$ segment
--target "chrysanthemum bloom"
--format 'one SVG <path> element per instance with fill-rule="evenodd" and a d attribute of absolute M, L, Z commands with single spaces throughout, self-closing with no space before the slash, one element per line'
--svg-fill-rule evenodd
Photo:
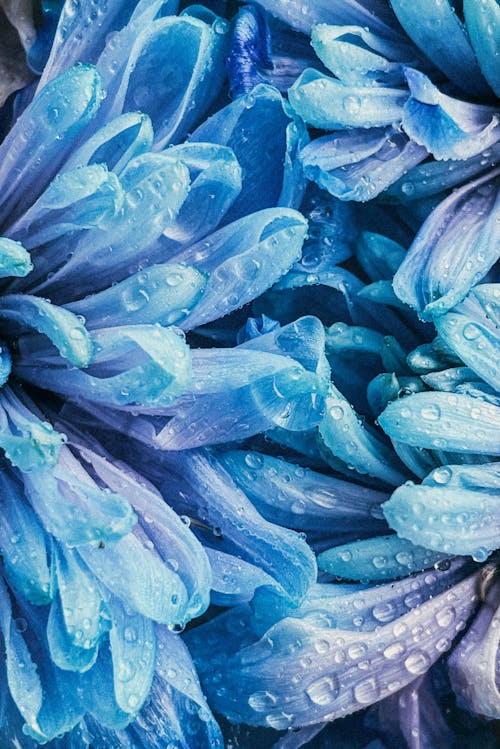
<path fill-rule="evenodd" d="M 500 123 L 500 10 L 497 0 L 411 0 L 264 1 L 249 6 L 216 1 L 180 9 L 176 0 L 43 0 L 33 46 L 24 4 L 3 3 L 11 35 L 17 30 L 33 74 L 28 86 L 8 99 L 2 111 L 0 157 L 0 380 L 0 511 L 2 675 L 0 738 L 3 747 L 190 749 L 339 746 L 376 749 L 496 746 L 494 719 L 500 719 L 500 588 L 495 551 L 500 545 L 499 243 Z"/>

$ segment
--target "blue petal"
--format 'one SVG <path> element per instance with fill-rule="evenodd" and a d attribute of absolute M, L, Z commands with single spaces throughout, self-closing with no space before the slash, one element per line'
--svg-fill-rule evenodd
<path fill-rule="evenodd" d="M 193 311 L 182 324 L 183 329 L 190 329 L 225 315 L 259 296 L 284 274 L 299 257 L 307 228 L 306 220 L 298 212 L 288 209 L 273 208 L 264 210 L 233 223 L 175 256 L 176 261 L 191 263 L 200 270 L 209 274 L 205 292 Z"/>
<path fill-rule="evenodd" d="M 395 621 L 378 627 L 375 631 L 362 633 L 339 629 L 326 629 L 304 620 L 286 618 L 269 629 L 261 640 L 220 661 L 215 657 L 211 662 L 211 670 L 204 675 L 203 682 L 215 708 L 227 715 L 231 721 L 272 727 L 278 729 L 308 725 L 334 719 L 364 708 L 400 689 L 428 670 L 444 651 L 449 649 L 457 631 L 465 626 L 477 603 L 477 574 L 421 604 Z"/>
<path fill-rule="evenodd" d="M 500 488 L 500 473 L 497 463 L 474 466 L 446 466 L 435 469 L 419 486 L 409 483 L 398 488 L 383 508 L 388 522 L 403 537 L 408 538 L 413 542 L 446 553 L 470 554 L 479 561 L 484 561 L 490 552 L 499 546 L 498 529 L 500 521 L 500 510 L 497 496 Z"/>
<path fill-rule="evenodd" d="M 10 235 L 24 244 L 27 248 L 31 249 L 60 238 L 74 231 L 96 228 L 104 230 L 121 209 L 124 197 L 118 178 L 104 166 L 96 164 L 88 167 L 82 167 L 65 172 L 57 176 L 40 197 L 9 230 Z M 47 266 L 47 259 L 34 252 L 35 265 L 42 264 L 45 272 L 51 268 Z"/>
<path fill-rule="evenodd" d="M 4 568 L 4 573 L 10 585 L 32 603 L 40 605 L 50 602 L 54 594 L 54 580 L 51 568 L 51 544 L 34 512 L 26 500 L 18 483 L 4 469 L 0 474 L 2 490 L 0 494 L 0 546 Z"/>
<path fill-rule="evenodd" d="M 448 660 L 448 669 L 452 686 L 462 703 L 479 715 L 498 720 L 500 713 L 500 693 L 498 683 L 498 664 L 500 641 L 500 585 L 493 583 L 478 614 Z M 485 567 L 483 572 L 485 582 L 492 571 L 491 568 Z"/>
<path fill-rule="evenodd" d="M 317 128 L 329 130 L 341 130 L 347 128 L 369 128 L 389 125 L 401 119 L 405 102 L 409 96 L 406 89 L 366 86 L 348 86 L 313 69 L 307 69 L 297 80 L 289 91 L 289 99 L 293 108 L 304 121 Z"/>
<path fill-rule="evenodd" d="M 388 535 L 354 542 L 331 548 L 322 552 L 318 558 L 318 564 L 320 568 L 338 577 L 353 580 L 370 581 L 397 578 L 432 567 L 446 558 L 446 555 L 433 552 L 421 546 L 417 546 L 410 542 L 395 535 Z"/>
<path fill-rule="evenodd" d="M 235 450 L 221 454 L 221 461 L 237 484 L 246 494 L 261 514 L 269 521 L 300 530 L 314 530 L 326 534 L 339 530 L 376 530 L 381 516 L 379 506 L 385 497 L 384 493 L 306 469 L 283 460 L 252 451 L 248 452 Z"/>
<path fill-rule="evenodd" d="M 212 142 L 232 148 L 243 171 L 243 185 L 241 193 L 228 213 L 225 220 L 229 222 L 256 211 L 273 206 L 285 206 L 298 207 L 302 197 L 304 185 L 296 159 L 297 150 L 308 140 L 306 129 L 277 90 L 264 84 L 259 84 L 251 92 L 228 105 L 204 122 L 191 136 L 190 141 Z"/>
<path fill-rule="evenodd" d="M 2 193 L 2 204 L 0 212 L 0 225 L 7 221 L 12 222 L 35 200 L 52 178 L 72 147 L 77 136 L 95 115 L 100 104 L 102 93 L 99 75 L 93 66 L 81 65 L 68 70 L 42 90 L 18 119 L 0 147 L 0 189 Z"/>
<path fill-rule="evenodd" d="M 422 72 L 407 67 L 405 72 L 410 90 L 410 97 L 404 107 L 402 123 L 404 129 L 411 139 L 431 152 L 436 159 L 465 159 L 478 155 L 500 139 L 500 126 L 498 120 L 498 110 L 491 107 L 464 102 L 441 93 Z"/>
<path fill-rule="evenodd" d="M 440 69 L 458 86 L 474 96 L 481 95 L 488 96 L 489 90 L 482 76 L 465 30 L 450 0 L 438 3 L 433 0 L 419 0 L 409 3 L 404 0 L 391 0 L 391 5 L 398 19 L 408 35 L 429 59 Z"/>
<path fill-rule="evenodd" d="M 61 355 L 77 367 L 86 367 L 93 357 L 93 346 L 89 333 L 79 319 L 69 311 L 52 304 L 45 299 L 25 294 L 12 294 L 2 296 L 0 303 L 0 320 L 5 320 L 25 328 L 33 328 L 49 338 L 59 351 Z M 0 322 L 2 328 L 6 325 Z"/>
<path fill-rule="evenodd" d="M 216 529 L 219 541 L 216 547 L 237 555 L 243 560 L 255 565 L 273 578 L 293 601 L 300 600 L 317 574 L 314 556 L 302 537 L 294 532 L 268 522 L 258 513 L 244 493 L 236 486 L 221 464 L 207 452 L 179 452 L 168 459 L 169 471 L 164 478 L 163 492 L 169 496 L 177 511 L 188 515 L 211 529 Z"/>
<path fill-rule="evenodd" d="M 56 597 L 51 605 L 47 622 L 47 641 L 51 659 L 57 667 L 63 670 L 83 673 L 91 668 L 97 659 L 98 651 L 96 647 L 81 647 L 75 644 L 69 636 L 64 620 L 60 599 Z"/>
<path fill-rule="evenodd" d="M 356 256 L 361 265 L 372 281 L 377 281 L 387 279 L 391 279 L 394 274 L 402 262 L 406 254 L 405 250 L 400 244 L 385 236 L 372 232 L 362 232 L 359 238 L 356 248 Z"/>
<path fill-rule="evenodd" d="M 97 64 L 107 90 L 107 97 L 105 105 L 107 120 L 127 111 L 141 110 L 151 118 L 155 137 L 155 148 L 159 149 L 172 142 L 182 140 L 193 126 L 204 114 L 216 97 L 223 83 L 224 73 L 222 54 L 226 25 L 223 20 L 215 16 L 212 26 L 194 17 L 183 15 L 178 17 L 172 16 L 145 23 L 140 17 L 132 23 L 113 40 L 109 41 Z M 156 74 L 160 68 L 161 75 Z"/>
<path fill-rule="evenodd" d="M 234 98 L 251 91 L 257 84 L 266 82 L 265 70 L 273 67 L 271 56 L 271 41 L 265 13 L 257 6 L 247 5 L 240 9 L 235 19 L 229 54 L 225 61 L 229 72 L 231 91 Z"/>
<path fill-rule="evenodd" d="M 497 96 L 500 96 L 500 74 L 498 66 L 498 60 L 500 48 L 500 9 L 496 0 L 482 0 L 479 5 L 473 0 L 464 0 L 463 9 L 467 32 L 483 75 Z"/>
<path fill-rule="evenodd" d="M 339 199 L 365 202 L 374 198 L 410 169 L 427 157 L 427 150 L 411 141 L 403 134 L 393 128 L 374 130 L 351 130 L 321 137 L 312 141 L 301 152 L 300 157 L 307 177 Z"/>
<path fill-rule="evenodd" d="M 500 408 L 470 396 L 453 394 L 442 392 L 422 392 L 391 402 L 379 417 L 379 424 L 392 439 L 406 443 L 412 446 L 434 449 L 441 449 L 467 453 L 485 452 L 494 455 L 500 454 L 500 444 L 498 438 L 498 430 L 500 426 Z"/>
<path fill-rule="evenodd" d="M 150 118 L 145 114 L 138 112 L 131 112 L 119 116 L 113 119 L 96 132 L 77 148 L 73 152 L 63 167 L 64 171 L 82 166 L 97 164 L 104 164 L 119 175 L 132 159 L 150 151 L 152 147 L 154 135 Z"/>
<path fill-rule="evenodd" d="M 10 462 L 24 472 L 46 467 L 52 467 L 57 463 L 60 447 L 65 441 L 64 435 L 56 432 L 49 422 L 40 420 L 36 407 L 20 392 L 5 386 L 0 392 L 0 444 Z"/>
<path fill-rule="evenodd" d="M 440 336 L 457 354 L 463 362 L 481 378 L 495 389 L 500 391 L 500 306 L 499 302 L 500 294 L 500 286 L 496 284 L 486 284 L 475 287 L 461 304 L 445 315 L 437 318 L 435 324 Z"/>
<path fill-rule="evenodd" d="M 125 320 L 130 325 L 153 325 L 157 323 L 163 326 L 176 325 L 186 317 L 199 300 L 206 284 L 206 278 L 194 268 L 182 264 L 171 263 L 160 265 L 153 265 L 96 294 L 86 297 L 82 300 L 68 304 L 66 308 L 75 314 L 85 318 L 87 329 L 110 328 L 121 325 Z"/>
<path fill-rule="evenodd" d="M 12 276 L 26 276 L 32 270 L 33 266 L 28 252 L 21 243 L 5 237 L 0 237 L 0 278 Z"/>
<path fill-rule="evenodd" d="M 360 474 L 374 476 L 389 485 L 400 484 L 406 477 L 403 468 L 388 445 L 372 430 L 362 423 L 350 404 L 332 384 L 326 402 L 326 412 L 319 428 L 321 438 L 327 451 L 325 457 L 328 458 L 328 452 L 344 461 L 349 471 L 355 470 Z"/>
<path fill-rule="evenodd" d="M 495 238 L 500 208 L 497 175 L 493 172 L 455 191 L 433 211 L 418 233 L 406 257 L 394 278 L 394 288 L 399 298 L 416 309 L 424 319 L 445 313 L 464 298 L 472 285 L 477 284 L 498 258 L 498 242 Z"/>
<path fill-rule="evenodd" d="M 402 85 L 404 80 L 401 64 L 407 57 L 414 59 L 414 52 L 402 39 L 400 44 L 395 44 L 370 32 L 367 27 L 345 25 L 337 26 L 320 24 L 312 28 L 311 43 L 318 57 L 335 76 L 347 85 L 368 85 L 382 83 L 389 85 Z"/>
<path fill-rule="evenodd" d="M 251 600 L 257 588 L 263 585 L 273 585 L 273 578 L 257 566 L 245 561 L 240 558 L 217 549 L 205 548 L 211 566 L 213 577 L 211 596 L 211 603 L 216 606 L 233 606 Z"/>
<path fill-rule="evenodd" d="M 173 327 L 163 328 L 159 325 L 126 325 L 118 328 L 108 328 L 94 331 L 92 335 L 95 351 L 91 366 L 85 371 L 61 366 L 61 359 L 54 359 L 49 352 L 29 351 L 18 361 L 16 370 L 25 380 L 68 396 L 74 400 L 86 400 L 110 406 L 149 405 L 165 406 L 171 404 L 172 400 L 186 390 L 191 380 L 191 353 L 180 331 Z"/>

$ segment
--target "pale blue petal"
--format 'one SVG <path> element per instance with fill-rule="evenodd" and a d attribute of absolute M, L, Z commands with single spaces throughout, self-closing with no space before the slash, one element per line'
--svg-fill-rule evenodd
<path fill-rule="evenodd" d="M 274 579 L 259 567 L 231 554 L 212 548 L 205 548 L 209 560 L 213 577 L 211 595 L 211 603 L 216 606 L 233 606 L 251 600 L 257 588 L 263 585 L 274 585 Z"/>
<path fill-rule="evenodd" d="M 493 455 L 500 454 L 500 443 L 498 439 L 498 430 L 500 426 L 500 408 L 470 396 L 453 394 L 442 392 L 422 392 L 391 402 L 379 417 L 378 421 L 383 430 L 394 440 L 404 442 L 411 446 L 454 451 L 461 453 L 485 453 Z"/>
<path fill-rule="evenodd" d="M 286 618 L 269 629 L 261 640 L 222 660 L 213 657 L 210 670 L 202 680 L 215 708 L 228 716 L 231 721 L 272 727 L 278 729 L 308 725 L 334 719 L 364 708 L 402 688 L 427 671 L 443 652 L 449 649 L 458 629 L 464 628 L 477 604 L 477 574 L 455 585 L 452 589 L 434 597 L 394 621 L 379 627 L 375 631 L 362 633 L 339 629 L 326 629 L 309 622 Z"/>
<path fill-rule="evenodd" d="M 118 178 L 103 165 L 97 164 L 91 166 L 77 168 L 56 176 L 41 196 L 9 230 L 10 235 L 21 242 L 30 250 L 44 244 L 63 237 L 68 241 L 67 235 L 78 230 L 97 228 L 105 230 L 119 212 L 123 203 L 124 195 Z M 35 251 L 32 256 L 37 267 L 41 264 L 45 273 L 51 270 L 45 258 Z"/>
<path fill-rule="evenodd" d="M 261 294 L 283 275 L 299 257 L 307 228 L 307 223 L 300 213 L 289 209 L 273 208 L 251 215 L 225 227 L 206 239 L 175 256 L 175 260 L 192 264 L 202 272 L 208 273 L 208 280 L 203 296 L 181 327 L 187 330 L 221 317 L 241 307 Z"/>
<path fill-rule="evenodd" d="M 404 104 L 408 97 L 408 90 L 385 87 L 348 86 L 313 69 L 307 69 L 298 79 L 289 90 L 289 99 L 293 108 L 304 121 L 317 128 L 331 130 L 360 127 L 365 128 L 385 126 L 401 120 Z"/>
<path fill-rule="evenodd" d="M 1 488 L 0 499 L 0 548 L 3 560 L 4 573 L 10 585 L 33 604 L 40 605 L 50 602 L 54 594 L 54 580 L 51 568 L 51 543 L 37 517 L 25 498 L 20 484 L 3 469 L 0 475 Z"/>
<path fill-rule="evenodd" d="M 450 554 L 470 554 L 479 561 L 484 561 L 492 550 L 498 547 L 498 530 L 500 526 L 500 509 L 498 498 L 500 483 L 499 463 L 476 466 L 444 466 L 436 469 L 419 485 L 408 483 L 398 488 L 382 509 L 389 523 L 401 536 L 426 547 Z"/>
<path fill-rule="evenodd" d="M 500 125 L 498 119 L 498 109 L 478 104 L 471 104 L 443 94 L 430 80 L 426 75 L 412 68 L 406 68 L 405 72 L 410 91 L 410 96 L 404 107 L 402 126 L 411 139 L 431 152 L 436 159 L 466 159 L 480 154 L 500 139 Z M 462 66 L 460 75 L 464 75 Z"/>
<path fill-rule="evenodd" d="M 408 55 L 415 57 L 402 38 L 400 44 L 395 44 L 370 32 L 367 27 L 345 25 L 337 26 L 320 24 L 313 27 L 311 35 L 311 43 L 318 57 L 335 76 L 346 84 L 363 86 L 372 84 L 383 83 L 390 85 L 400 85 L 405 83 L 401 65 Z"/>
<path fill-rule="evenodd" d="M 117 327 L 125 321 L 130 325 L 153 325 L 158 323 L 163 326 L 177 325 L 185 318 L 200 299 L 206 284 L 206 278 L 194 268 L 183 264 L 171 263 L 151 266 L 96 294 L 86 297 L 82 300 L 65 305 L 72 313 L 84 317 L 87 329 L 92 329 Z"/>
<path fill-rule="evenodd" d="M 384 493 L 336 478 L 324 475 L 280 459 L 252 451 L 234 451 L 222 453 L 220 460 L 237 484 L 246 494 L 261 514 L 269 521 L 300 530 L 314 530 L 326 535 L 339 531 L 377 530 L 380 525 L 381 512 L 379 508 L 385 497 Z"/>
<path fill-rule="evenodd" d="M 212 142 L 231 147 L 243 171 L 243 183 L 242 190 L 226 217 L 226 221 L 233 221 L 255 211 L 274 206 L 285 206 L 298 207 L 303 193 L 303 180 L 297 171 L 296 154 L 299 148 L 308 141 L 306 128 L 296 117 L 286 101 L 275 88 L 260 83 L 251 92 L 229 104 L 203 123 L 191 136 L 190 141 Z"/>
<path fill-rule="evenodd" d="M 427 150 L 411 141 L 402 133 L 393 128 L 383 129 L 375 128 L 371 130 L 351 130 L 321 137 L 312 141 L 301 152 L 300 157 L 307 177 L 339 199 L 365 202 L 373 199 L 410 169 L 427 157 Z"/>
<path fill-rule="evenodd" d="M 101 645 L 96 663 L 91 669 L 80 675 L 79 684 L 82 695 L 82 702 L 85 707 L 85 712 L 92 716 L 106 728 L 121 729 L 128 725 L 132 718 L 130 714 L 120 709 L 116 701 L 114 690 L 110 688 L 114 681 L 113 665 L 109 643 L 107 642 Z M 115 745 L 117 749 L 123 747 L 121 742 Z M 106 742 L 106 749 L 110 745 Z"/>
<path fill-rule="evenodd" d="M 51 658 L 55 665 L 62 670 L 82 673 L 92 668 L 97 658 L 98 652 L 97 646 L 84 648 L 78 645 L 70 638 L 64 621 L 63 612 L 60 599 L 56 597 L 50 607 L 46 631 L 48 647 Z"/>
<path fill-rule="evenodd" d="M 404 0 L 391 0 L 391 5 L 405 31 L 427 57 L 455 83 L 473 96 L 484 95 L 488 96 L 489 91 L 478 65 L 465 30 L 450 0 L 437 3 L 433 0 L 419 0 L 409 3 Z"/>
<path fill-rule="evenodd" d="M 106 328 L 92 332 L 95 353 L 91 366 L 84 371 L 61 366 L 61 360 L 53 357 L 50 351 L 27 350 L 17 363 L 16 370 L 25 380 L 68 396 L 74 400 L 86 400 L 110 406 L 142 405 L 146 407 L 150 405 L 165 406 L 171 404 L 172 400 L 186 390 L 191 380 L 191 355 L 181 331 L 173 327 L 163 328 L 159 325 L 126 325 L 118 328 Z"/>
<path fill-rule="evenodd" d="M 353 580 L 372 581 L 398 578 L 430 568 L 448 557 L 443 554 L 437 553 L 394 535 L 376 537 L 342 545 L 323 551 L 318 557 L 318 564 L 320 568 L 337 577 Z"/>
<path fill-rule="evenodd" d="M 351 471 L 355 471 L 361 475 L 371 475 L 390 485 L 400 484 L 406 478 L 403 467 L 388 445 L 377 433 L 362 422 L 350 404 L 332 384 L 326 402 L 326 412 L 319 428 L 320 435 L 326 450 L 326 459 L 329 452 L 342 460 Z"/>
<path fill-rule="evenodd" d="M 0 237 L 0 278 L 12 276 L 19 277 L 26 276 L 32 270 L 33 266 L 28 252 L 21 243 L 5 237 Z"/>
<path fill-rule="evenodd" d="M 101 102 L 102 92 L 99 75 L 93 66 L 80 65 L 65 72 L 56 80 L 47 85 L 20 116 L 0 147 L 0 189 L 2 193 L 2 204 L 0 212 L 0 224 L 7 222 L 12 223 L 40 194 L 52 178 L 72 147 L 77 136 L 94 116 Z"/>
<path fill-rule="evenodd" d="M 427 319 L 446 312 L 463 299 L 474 284 L 478 283 L 496 261 L 499 253 L 498 218 L 500 203 L 497 174 L 493 172 L 456 190 L 433 211 L 418 233 L 406 257 L 394 278 L 394 288 L 399 298 L 416 309 L 423 318 Z"/>
<path fill-rule="evenodd" d="M 34 329 L 48 337 L 64 358 L 77 367 L 85 367 L 90 363 L 93 353 L 93 346 L 89 333 L 76 315 L 41 298 L 24 294 L 3 295 L 0 304 L 0 320 L 15 324 L 23 328 Z M 5 328 L 5 323 L 1 322 L 0 327 Z"/>
<path fill-rule="evenodd" d="M 500 9 L 496 0 L 482 0 L 479 4 L 473 0 L 464 0 L 463 7 L 467 32 L 483 75 L 497 96 L 500 96 L 500 74 L 499 70 L 500 44 Z"/>
<path fill-rule="evenodd" d="M 214 15 L 212 26 L 188 15 L 172 16 L 144 23 L 140 17 L 132 23 L 114 39 L 108 41 L 107 45 L 97 64 L 107 90 L 107 98 L 104 105 L 108 119 L 129 111 L 141 110 L 152 119 L 156 149 L 163 148 L 166 144 L 182 140 L 193 126 L 205 113 L 218 94 L 224 80 L 223 54 L 224 40 L 227 24 L 221 19 Z"/>
<path fill-rule="evenodd" d="M 463 362 L 481 378 L 495 389 L 500 391 L 500 284 L 486 284 L 475 287 L 461 304 L 445 315 L 437 318 L 435 324 L 440 337 L 453 349 Z"/>
<path fill-rule="evenodd" d="M 145 114 L 138 112 L 131 112 L 119 116 L 111 120 L 74 150 L 63 167 L 63 171 L 94 164 L 105 164 L 110 171 L 120 174 L 132 159 L 150 151 L 152 147 L 154 134 L 150 118 Z"/>
<path fill-rule="evenodd" d="M 498 680 L 498 670 L 500 639 L 500 585 L 493 583 L 476 617 L 448 660 L 448 670 L 453 688 L 462 703 L 479 715 L 498 720 L 500 713 L 500 690 Z M 485 567 L 483 573 L 486 582 L 493 571 L 491 568 Z"/>

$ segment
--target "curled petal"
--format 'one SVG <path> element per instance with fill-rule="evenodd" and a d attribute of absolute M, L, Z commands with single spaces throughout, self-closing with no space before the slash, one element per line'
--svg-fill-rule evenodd
<path fill-rule="evenodd" d="M 424 74 L 408 67 L 405 72 L 410 90 L 410 96 L 404 107 L 402 125 L 409 137 L 432 153 L 436 159 L 464 159 L 476 156 L 494 144 L 500 137 L 499 113 L 497 109 L 481 105 L 464 102 L 441 93 Z"/>
<path fill-rule="evenodd" d="M 231 83 L 231 93 L 235 98 L 252 90 L 255 85 L 266 82 L 265 71 L 273 67 L 271 56 L 271 40 L 265 14 L 259 6 L 246 5 L 240 9 L 235 19 L 229 55 L 226 59 L 226 65 L 228 69 Z"/>
<path fill-rule="evenodd" d="M 304 121 L 317 128 L 329 130 L 341 130 L 347 128 L 370 128 L 390 125 L 400 120 L 403 113 L 403 107 L 408 97 L 407 89 L 366 86 L 348 86 L 313 69 L 307 69 L 298 79 L 289 91 L 289 99 L 293 108 Z"/>

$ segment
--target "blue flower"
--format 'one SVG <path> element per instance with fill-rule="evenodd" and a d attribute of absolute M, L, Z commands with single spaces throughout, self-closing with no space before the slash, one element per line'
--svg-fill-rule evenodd
<path fill-rule="evenodd" d="M 499 654 L 500 419 L 498 242 L 500 126 L 498 65 L 500 18 L 497 0 L 453 4 L 416 1 L 260 2 L 235 8 L 211 1 L 179 10 L 177 1 L 44 0 L 32 28 L 24 5 L 3 4 L 18 62 L 12 81 L 2 89 L 0 161 L 0 641 L 0 744 L 32 748 L 44 743 L 56 749 L 200 749 L 339 745 L 353 747 L 430 746 L 495 746 L 490 720 L 500 717 Z"/>

